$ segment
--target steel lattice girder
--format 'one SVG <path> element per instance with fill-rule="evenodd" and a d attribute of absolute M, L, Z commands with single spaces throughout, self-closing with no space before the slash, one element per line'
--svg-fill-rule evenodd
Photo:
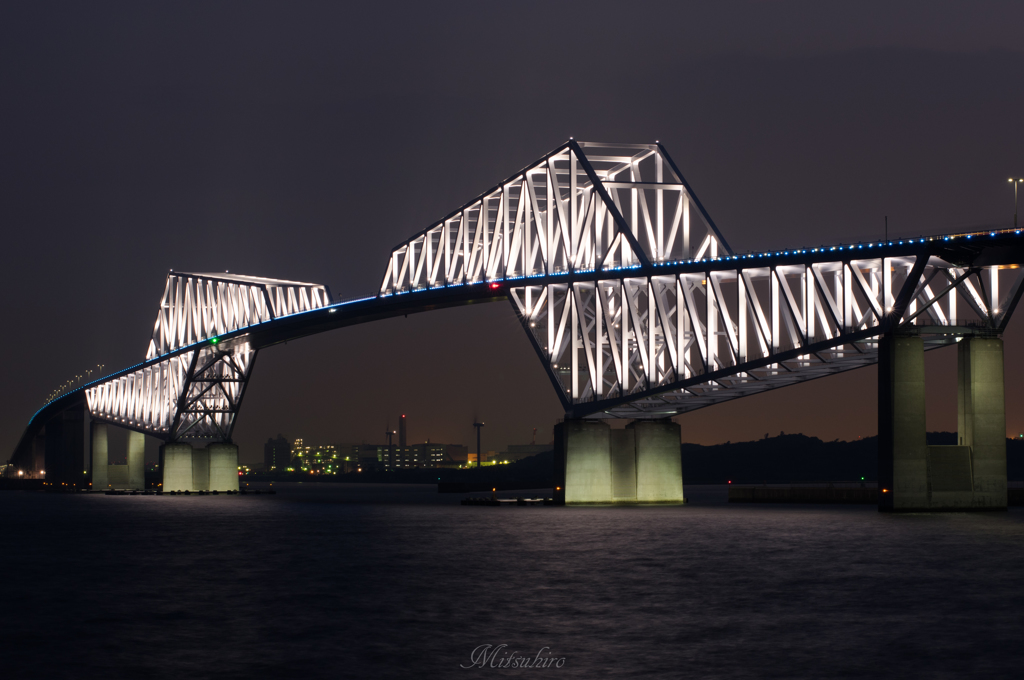
<path fill-rule="evenodd" d="M 657 274 L 644 276 L 610 272 L 585 281 L 509 287 L 510 300 L 545 364 L 568 414 L 575 417 L 662 418 L 719 402 L 876 363 L 878 336 L 890 331 L 923 334 L 928 349 L 951 343 L 964 334 L 1000 334 L 1021 292 L 1021 271 L 996 265 L 971 268 L 958 267 L 937 257 L 924 254 L 916 256 L 834 260 L 747 268 L 708 268 L 703 271 L 668 272 L 658 266 Z"/>
<path fill-rule="evenodd" d="M 705 256 L 716 257 L 731 250 L 661 145 L 617 145 L 570 142 L 402 244 L 393 250 L 380 290 L 383 296 L 433 288 L 475 284 L 482 281 L 527 279 L 543 275 L 634 267 Z"/>

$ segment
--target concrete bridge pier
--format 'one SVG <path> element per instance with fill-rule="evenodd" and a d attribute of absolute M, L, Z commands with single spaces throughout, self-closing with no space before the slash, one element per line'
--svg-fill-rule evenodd
<path fill-rule="evenodd" d="M 568 419 L 555 426 L 555 500 L 564 504 L 655 503 L 684 503 L 680 450 L 680 426 L 670 420 L 632 422 L 624 430 L 613 430 L 603 421 Z"/>
<path fill-rule="evenodd" d="M 182 442 L 166 443 L 160 447 L 160 468 L 162 472 L 162 487 L 163 492 L 180 491 L 193 491 L 193 450 L 190 444 Z"/>
<path fill-rule="evenodd" d="M 129 431 L 128 441 L 127 464 L 109 465 L 109 439 L 108 424 L 92 420 L 90 439 L 91 447 L 92 491 L 103 491 L 111 489 L 145 490 L 145 435 L 135 431 Z"/>
<path fill-rule="evenodd" d="M 210 490 L 223 491 L 239 491 L 238 458 L 238 446 L 230 443 L 215 443 L 208 446 L 209 464 L 209 482 Z"/>
<path fill-rule="evenodd" d="M 222 492 L 239 490 L 238 472 L 238 446 L 230 443 L 210 443 L 207 448 L 195 449 L 187 442 L 165 443 L 161 448 L 161 468 L 163 472 L 163 487 L 164 492 L 177 491 L 215 491 Z"/>
<path fill-rule="evenodd" d="M 145 490 L 145 436 L 142 432 L 130 431 L 129 430 L 127 464 L 128 481 L 127 488 L 134 490 Z"/>
<path fill-rule="evenodd" d="M 929 446 L 926 441 L 925 402 L 925 379 L 922 338 L 889 335 L 880 339 L 878 413 L 879 447 L 879 511 L 950 511 L 976 509 L 1005 509 L 1007 505 L 1003 347 L 1001 339 L 966 336 L 958 344 L 958 444 L 953 446 Z"/>

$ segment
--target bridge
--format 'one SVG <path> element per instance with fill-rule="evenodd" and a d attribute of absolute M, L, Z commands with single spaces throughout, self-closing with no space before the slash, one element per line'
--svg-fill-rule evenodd
<path fill-rule="evenodd" d="M 570 503 L 683 501 L 678 428 L 669 418 L 710 405 L 879 363 L 880 509 L 927 510 L 1006 507 L 1005 426 L 1001 335 L 1022 294 L 1024 242 L 1018 229 L 963 233 L 759 252 L 738 252 L 730 246 L 662 144 L 603 144 L 570 140 L 392 249 L 375 296 L 337 302 L 326 285 L 229 274 L 169 272 L 145 360 L 51 399 L 33 415 L 12 457 L 12 469 L 29 476 L 44 472 L 49 486 L 80 485 L 82 468 L 92 466 L 93 489 L 140 484 L 143 434 L 162 439 L 163 489 L 237 488 L 237 451 L 230 438 L 259 351 L 275 344 L 359 323 L 458 305 L 503 301 L 511 305 L 563 405 L 566 419 L 556 427 L 556 474 L 559 500 Z M 925 444 L 923 351 L 958 343 L 958 447 L 930 447 Z M 107 465 L 107 425 L 131 430 L 127 470 Z M 632 420 L 625 429 L 612 429 L 607 420 Z"/>

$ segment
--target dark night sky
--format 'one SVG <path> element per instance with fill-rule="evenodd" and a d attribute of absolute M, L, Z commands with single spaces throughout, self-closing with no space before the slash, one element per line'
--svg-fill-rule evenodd
<path fill-rule="evenodd" d="M 1012 222 L 1012 196 L 1006 177 L 1024 175 L 1024 4 L 1016 2 L 912 2 L 528 3 L 132 3 L 4 3 L 0 10 L 0 209 L 4 320 L 0 341 L 0 458 L 7 458 L 28 419 L 56 384 L 100 362 L 113 369 L 139 362 L 144 354 L 167 270 L 235 272 L 325 283 L 342 299 L 374 292 L 391 247 L 572 136 L 587 140 L 664 143 L 727 238 L 736 249 L 822 244 L 880 235 L 885 214 L 895 235 L 936 233 Z M 409 413 L 411 439 L 471 443 L 473 417 L 486 420 L 485 449 L 529 441 L 533 426 L 547 442 L 561 408 L 509 306 L 497 304 L 456 309 L 340 330 L 262 352 L 236 431 L 244 460 L 255 461 L 267 436 L 281 433 L 315 442 L 379 441 L 387 418 Z M 844 439 L 875 432 L 875 374 L 869 369 L 681 416 L 685 440 L 705 443 L 754 438 L 783 430 Z M 930 356 L 929 429 L 955 429 L 955 358 L 948 348 Z M 1007 333 L 1007 422 L 1011 432 L 1024 431 L 1024 387 L 1019 386 L 1024 322 L 1017 316 Z"/>

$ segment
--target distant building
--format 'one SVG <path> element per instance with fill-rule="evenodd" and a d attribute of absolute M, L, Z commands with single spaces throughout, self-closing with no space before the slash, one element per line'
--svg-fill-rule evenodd
<path fill-rule="evenodd" d="M 357 461 L 357 472 L 364 472 L 375 471 L 384 469 L 384 451 L 387 449 L 386 445 L 360 444 L 351 446 L 351 457 Z"/>
<path fill-rule="evenodd" d="M 269 472 L 285 472 L 290 465 L 291 455 L 291 448 L 285 438 L 280 433 L 277 439 L 269 439 L 264 447 L 264 471 Z"/>
<path fill-rule="evenodd" d="M 466 447 L 459 445 L 436 444 L 428 442 L 403 446 L 382 444 L 378 445 L 361 444 L 352 446 L 352 457 L 357 457 L 362 471 L 377 470 L 388 470 L 441 467 L 452 460 L 450 453 L 461 453 L 464 462 L 466 454 Z"/>
<path fill-rule="evenodd" d="M 345 460 L 339 456 L 337 448 L 333 445 L 303 446 L 303 439 L 297 439 L 292 449 L 293 457 L 291 467 L 294 471 L 312 474 L 327 475 L 339 474 L 345 471 Z"/>

